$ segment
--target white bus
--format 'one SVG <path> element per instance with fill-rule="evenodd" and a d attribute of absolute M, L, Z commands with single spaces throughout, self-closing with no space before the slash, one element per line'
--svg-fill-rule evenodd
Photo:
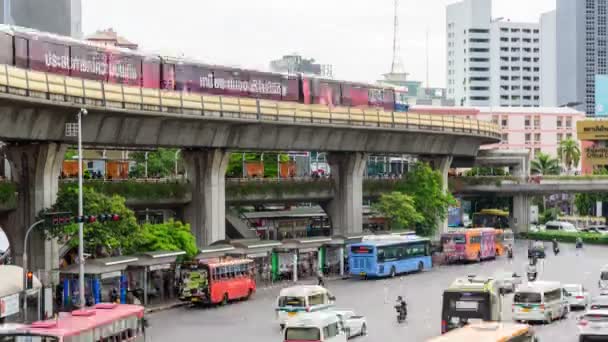
<path fill-rule="evenodd" d="M 284 342 L 347 342 L 347 337 L 343 329 L 340 325 L 339 319 L 335 313 L 330 311 L 321 312 L 305 313 L 300 315 L 287 321 L 284 333 Z"/>
<path fill-rule="evenodd" d="M 282 289 L 277 299 L 276 313 L 281 329 L 283 329 L 288 319 L 292 319 L 305 312 L 314 312 L 326 310 L 333 307 L 335 299 L 327 289 L 323 287 L 314 285 L 301 285 Z"/>

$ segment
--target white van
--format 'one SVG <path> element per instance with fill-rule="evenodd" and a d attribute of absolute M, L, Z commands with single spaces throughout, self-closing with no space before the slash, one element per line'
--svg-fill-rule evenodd
<path fill-rule="evenodd" d="M 578 232 L 577 228 L 571 223 L 570 222 L 562 221 L 550 221 L 545 224 L 545 230 L 548 231 L 552 231 L 550 230 L 556 231 L 556 230 L 560 231 L 569 232 Z"/>
<path fill-rule="evenodd" d="M 553 320 L 566 317 L 569 311 L 568 299 L 567 298 L 568 294 L 559 282 L 543 281 L 538 281 L 519 286 L 515 292 L 513 302 L 513 319 L 516 321 L 543 321 L 550 324 Z"/>
<path fill-rule="evenodd" d="M 347 338 L 343 328 L 341 327 L 339 319 L 335 313 L 331 311 L 322 311 L 311 313 L 302 313 L 297 317 L 287 320 L 284 332 L 284 342 L 302 342 L 306 341 L 317 342 L 346 342 Z"/>
<path fill-rule="evenodd" d="M 601 291 L 602 290 L 608 290 L 608 265 L 604 265 L 600 271 L 600 280 L 598 281 L 598 285 Z"/>
<path fill-rule="evenodd" d="M 277 319 L 282 329 L 284 328 L 287 320 L 292 319 L 302 313 L 307 312 L 314 312 L 326 310 L 332 308 L 334 303 L 335 299 L 327 289 L 323 287 L 314 285 L 301 285 L 282 289 L 277 299 L 277 308 L 276 306 Z"/>

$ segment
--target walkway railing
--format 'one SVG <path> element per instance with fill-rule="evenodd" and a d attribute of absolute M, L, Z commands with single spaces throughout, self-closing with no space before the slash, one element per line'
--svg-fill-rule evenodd
<path fill-rule="evenodd" d="M 128 86 L 119 84 L 113 84 L 22 69 L 0 64 L 0 90 L 11 94 L 55 101 L 88 105 L 113 109 L 121 109 L 226 118 L 255 121 L 286 122 L 296 123 L 378 127 L 473 134 L 495 138 L 500 138 L 501 134 L 498 126 L 488 122 L 449 116 L 412 113 L 390 112 L 375 108 L 331 107 L 323 105 L 309 105 L 291 102 L 213 95 L 205 95 Z"/>

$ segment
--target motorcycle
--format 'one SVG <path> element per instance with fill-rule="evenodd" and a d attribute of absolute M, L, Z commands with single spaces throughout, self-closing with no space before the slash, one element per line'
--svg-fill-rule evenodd
<path fill-rule="evenodd" d="M 513 252 L 512 248 L 508 248 L 507 255 L 508 253 L 508 258 L 511 259 L 513 258 Z"/>
<path fill-rule="evenodd" d="M 560 251 L 559 247 L 555 246 L 553 249 L 554 253 L 554 255 L 558 255 Z"/>
<path fill-rule="evenodd" d="M 397 304 L 399 305 L 395 305 L 395 308 L 398 314 L 397 317 L 397 322 L 400 323 L 404 322 L 407 316 L 407 308 L 408 307 Z"/>

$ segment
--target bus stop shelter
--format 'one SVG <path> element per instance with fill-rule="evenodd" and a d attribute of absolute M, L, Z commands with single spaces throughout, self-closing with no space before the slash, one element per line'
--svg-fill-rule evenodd
<path fill-rule="evenodd" d="M 222 259 L 229 255 L 229 253 L 235 250 L 235 247 L 229 244 L 221 243 L 222 244 L 213 245 L 202 248 L 199 250 L 199 254 L 194 258 L 197 260 L 201 260 L 217 258 Z"/>
<path fill-rule="evenodd" d="M 320 261 L 321 265 L 326 266 L 327 271 L 323 273 L 333 274 L 338 272 L 340 276 L 345 276 L 345 270 L 346 258 L 348 254 L 346 250 L 350 244 L 361 242 L 364 236 L 362 233 L 351 233 L 353 234 L 337 235 L 332 236 L 330 241 L 324 244 L 322 248 L 323 252 L 321 254 L 323 258 Z"/>
<path fill-rule="evenodd" d="M 95 304 L 103 302 L 112 302 L 119 299 L 122 304 L 126 303 L 126 298 L 128 286 L 125 271 L 128 265 L 139 260 L 139 258 L 134 256 L 118 256 L 114 257 L 87 260 L 84 266 L 85 280 L 85 296 L 89 304 Z M 79 264 L 74 264 L 65 268 L 59 269 L 60 277 L 63 278 L 63 302 L 64 308 L 70 308 L 75 304 L 74 300 L 79 298 L 78 278 L 79 270 Z"/>
<path fill-rule="evenodd" d="M 141 298 L 143 305 L 147 305 L 151 297 L 160 302 L 173 298 L 175 293 L 176 265 L 176 261 L 178 257 L 187 254 L 183 251 L 155 251 L 153 252 L 148 252 L 137 255 L 138 260 L 128 264 L 127 272 L 129 287 L 137 292 L 141 291 L 144 293 L 133 294 Z"/>
<path fill-rule="evenodd" d="M 274 248 L 281 246 L 281 242 L 272 240 L 248 239 L 236 239 L 234 240 L 225 240 L 216 242 L 219 244 L 228 244 L 234 247 L 235 249 L 226 253 L 230 256 L 241 257 L 254 260 L 256 281 L 270 282 L 271 278 L 271 267 L 269 267 L 272 254 Z"/>
<path fill-rule="evenodd" d="M 313 275 L 321 270 L 321 265 L 319 262 L 319 254 L 322 253 L 321 248 L 324 244 L 331 242 L 331 237 L 309 237 L 302 238 L 283 240 L 281 246 L 274 249 L 272 261 L 273 279 L 279 277 L 279 273 L 285 272 L 285 268 L 279 265 L 280 254 L 291 256 L 292 262 L 292 280 L 297 283 L 299 275 L 304 275 L 304 269 L 307 265 L 307 270 L 310 275 Z M 284 262 L 282 265 L 285 266 Z"/>

